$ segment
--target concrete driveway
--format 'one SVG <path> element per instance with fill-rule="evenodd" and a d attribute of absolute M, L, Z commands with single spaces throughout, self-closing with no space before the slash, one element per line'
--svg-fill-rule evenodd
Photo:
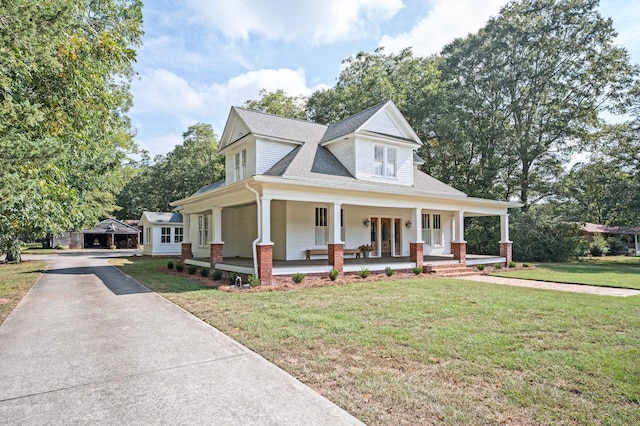
<path fill-rule="evenodd" d="M 195 317 L 152 292 L 107 263 L 111 251 L 52 256 L 47 270 L 0 328 L 0 423 L 38 425 L 99 424 L 136 425 L 160 424 L 261 425 L 341 425 L 362 423 L 291 376 Z"/>

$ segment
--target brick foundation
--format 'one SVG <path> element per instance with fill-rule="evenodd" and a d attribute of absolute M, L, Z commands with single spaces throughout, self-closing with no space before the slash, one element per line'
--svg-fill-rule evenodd
<path fill-rule="evenodd" d="M 257 259 L 258 269 L 258 276 L 262 285 L 273 285 L 273 260 L 272 256 L 273 246 L 271 245 L 257 245 L 256 248 Z"/>
<path fill-rule="evenodd" d="M 501 242 L 500 245 L 500 256 L 506 258 L 506 264 L 508 265 L 512 260 L 512 242 Z"/>
<path fill-rule="evenodd" d="M 410 261 L 416 263 L 416 267 L 423 267 L 424 256 L 423 255 L 423 243 L 410 243 Z"/>
<path fill-rule="evenodd" d="M 190 243 L 183 243 L 185 242 L 181 243 L 181 259 L 183 263 L 185 259 L 191 258 L 193 257 L 192 252 L 192 244 Z"/>
<path fill-rule="evenodd" d="M 211 243 L 210 246 L 210 266 L 212 270 L 215 269 L 215 264 L 223 261 L 223 250 L 224 244 L 220 243 Z"/>
<path fill-rule="evenodd" d="M 451 242 L 451 249 L 454 259 L 458 259 L 461 264 L 466 264 L 466 242 Z"/>
<path fill-rule="evenodd" d="M 328 263 L 331 265 L 341 273 L 343 273 L 344 267 L 344 244 L 328 244 Z"/>

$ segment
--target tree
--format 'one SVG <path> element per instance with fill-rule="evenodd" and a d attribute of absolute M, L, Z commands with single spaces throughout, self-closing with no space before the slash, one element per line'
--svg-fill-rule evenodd
<path fill-rule="evenodd" d="M 524 0 L 510 3 L 478 33 L 452 43 L 443 50 L 443 78 L 451 95 L 446 113 L 456 125 L 450 134 L 442 134 L 426 167 L 436 175 L 444 173 L 446 166 L 441 163 L 440 151 L 450 153 L 460 148 L 471 167 L 489 168 L 491 172 L 484 184 L 489 186 L 492 174 L 501 187 L 501 198 L 508 198 L 517 193 L 525 209 L 553 193 L 563 165 L 573 153 L 584 149 L 589 135 L 601 125 L 598 114 L 605 109 L 614 107 L 626 93 L 635 71 L 630 65 L 625 50 L 615 45 L 615 33 L 611 20 L 602 18 L 597 11 L 598 0 Z"/>
<path fill-rule="evenodd" d="M 143 210 L 160 211 L 167 211 L 171 209 L 169 203 L 190 195 L 202 187 L 220 180 L 224 179 L 224 159 L 218 152 L 217 138 L 210 124 L 198 123 L 189 127 L 187 131 L 183 133 L 183 143 L 175 147 L 173 151 L 164 156 L 157 156 L 153 164 L 150 164 L 148 156 L 144 156 L 138 164 L 134 166 L 135 175 L 117 196 L 117 202 L 121 209 L 116 216 L 122 219 L 139 218 Z"/>
<path fill-rule="evenodd" d="M 19 241 L 23 238 L 61 232 L 70 227 L 87 224 L 114 208 L 112 192 L 122 184 L 119 176 L 121 162 L 134 147 L 130 125 L 126 113 L 131 104 L 129 85 L 135 59 L 135 48 L 141 41 L 142 5 L 139 0 L 106 0 L 98 2 L 77 2 L 70 0 L 52 0 L 43 4 L 26 0 L 0 3 L 0 110 L 0 175 L 3 185 L 0 189 L 0 252 L 7 252 L 7 260 L 20 261 Z"/>
<path fill-rule="evenodd" d="M 287 96 L 283 90 L 279 89 L 273 92 L 269 92 L 265 89 L 259 90 L 259 99 L 255 100 L 247 100 L 243 105 L 244 108 L 290 118 L 296 118 L 305 120 L 307 118 L 305 108 L 306 99 L 300 96 L 296 97 Z"/>

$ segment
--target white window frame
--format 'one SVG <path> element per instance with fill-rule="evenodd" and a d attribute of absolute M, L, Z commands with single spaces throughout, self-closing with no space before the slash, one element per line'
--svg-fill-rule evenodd
<path fill-rule="evenodd" d="M 166 244 L 171 242 L 171 227 L 161 227 L 161 238 L 160 243 L 162 244 Z"/>
<path fill-rule="evenodd" d="M 198 246 L 206 246 L 208 243 L 208 224 L 209 220 L 207 215 L 198 215 Z"/>
<path fill-rule="evenodd" d="M 174 243 L 182 243 L 184 239 L 184 228 L 182 227 L 175 227 L 174 230 Z"/>
<path fill-rule="evenodd" d="M 246 177 L 246 173 L 247 153 L 246 149 L 235 153 L 234 156 L 235 181 L 240 181 Z"/>
<path fill-rule="evenodd" d="M 431 221 L 430 214 L 426 213 L 422 213 L 422 235 L 423 243 L 426 245 L 431 245 Z"/>
<path fill-rule="evenodd" d="M 441 214 L 436 213 L 432 214 L 428 213 L 422 213 L 422 236 L 424 245 L 433 246 L 443 246 L 442 218 Z"/>
<path fill-rule="evenodd" d="M 315 233 L 315 246 L 326 246 L 328 239 L 328 209 L 325 207 L 315 207 L 315 228 L 314 226 Z"/>
<path fill-rule="evenodd" d="M 443 244 L 441 216 L 440 214 L 432 214 L 432 240 L 434 246 L 442 246 Z"/>
<path fill-rule="evenodd" d="M 144 244 L 147 245 L 147 244 L 150 245 L 152 244 L 152 229 L 151 225 L 148 225 L 146 228 L 146 232 Z"/>
<path fill-rule="evenodd" d="M 373 174 L 374 176 L 390 178 L 397 178 L 398 168 L 398 148 L 381 145 L 374 145 L 373 168 Z"/>

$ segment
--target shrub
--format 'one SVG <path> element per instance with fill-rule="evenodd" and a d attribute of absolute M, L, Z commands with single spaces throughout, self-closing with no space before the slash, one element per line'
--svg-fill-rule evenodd
<path fill-rule="evenodd" d="M 171 270 L 174 269 L 174 262 L 171 260 L 167 262 L 167 268 Z"/>
<path fill-rule="evenodd" d="M 292 280 L 297 284 L 301 283 L 305 277 L 305 275 L 301 273 L 295 273 L 291 275 Z"/>
<path fill-rule="evenodd" d="M 522 266 L 526 268 L 527 268 L 531 265 L 528 263 L 523 263 Z"/>
<path fill-rule="evenodd" d="M 480 264 L 476 265 L 476 267 L 479 271 L 483 271 L 485 269 L 485 265 L 483 264 Z"/>
<path fill-rule="evenodd" d="M 423 267 L 417 266 L 412 269 L 412 270 L 416 276 L 422 273 L 423 271 Z"/>
<path fill-rule="evenodd" d="M 180 263 L 177 263 L 176 266 L 176 271 L 178 272 L 182 272 L 184 269 L 184 264 Z"/>
<path fill-rule="evenodd" d="M 191 275 L 195 274 L 198 268 L 194 265 L 190 265 L 188 269 L 188 273 Z"/>
<path fill-rule="evenodd" d="M 208 267 L 203 267 L 200 269 L 200 273 L 202 277 L 208 277 L 208 276 L 210 272 L 210 268 Z"/>
<path fill-rule="evenodd" d="M 604 238 L 600 233 L 594 233 L 593 240 L 590 247 L 590 254 L 593 256 L 605 256 L 609 251 L 609 247 L 606 240 Z"/>
<path fill-rule="evenodd" d="M 335 281 L 335 280 L 339 275 L 339 271 L 336 269 L 334 268 L 329 271 L 328 276 L 331 281 Z"/>
<path fill-rule="evenodd" d="M 248 276 L 248 282 L 251 287 L 255 287 L 260 285 L 260 280 L 253 274 Z"/>
<path fill-rule="evenodd" d="M 628 252 L 628 246 L 627 242 L 624 238 L 612 236 L 606 239 L 607 244 L 609 248 L 609 255 L 626 255 Z"/>
<path fill-rule="evenodd" d="M 212 276 L 213 280 L 217 280 L 215 281 L 221 280 L 222 276 L 223 276 L 223 272 L 220 270 L 215 269 L 213 272 Z"/>
<path fill-rule="evenodd" d="M 229 272 L 228 274 L 228 278 L 231 285 L 234 285 L 237 277 L 237 274 L 233 272 Z"/>
<path fill-rule="evenodd" d="M 358 271 L 358 275 L 362 278 L 364 279 L 368 277 L 370 273 L 369 269 L 367 268 L 362 268 Z"/>
<path fill-rule="evenodd" d="M 391 267 L 387 266 L 385 269 L 385 274 L 389 277 L 391 277 L 395 272 Z"/>
<path fill-rule="evenodd" d="M 496 263 L 494 266 L 495 269 L 502 269 L 502 264 L 500 263 Z"/>
<path fill-rule="evenodd" d="M 517 262 L 511 261 L 508 263 L 508 267 L 511 268 L 515 268 L 517 266 L 516 263 Z"/>

